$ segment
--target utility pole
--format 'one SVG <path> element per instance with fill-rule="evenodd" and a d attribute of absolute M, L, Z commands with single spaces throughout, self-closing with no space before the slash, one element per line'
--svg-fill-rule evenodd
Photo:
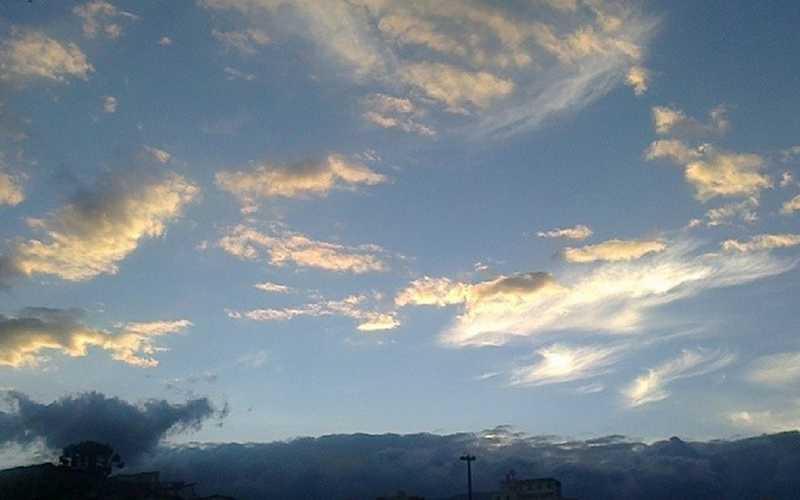
<path fill-rule="evenodd" d="M 476 457 L 467 453 L 459 458 L 461 459 L 459 460 L 466 461 L 467 465 L 468 494 L 468 500 L 473 500 L 472 491 L 472 487 L 471 466 L 471 462 L 475 460 Z"/>

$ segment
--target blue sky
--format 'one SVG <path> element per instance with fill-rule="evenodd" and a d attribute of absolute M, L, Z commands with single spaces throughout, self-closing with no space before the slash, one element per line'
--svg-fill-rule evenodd
<path fill-rule="evenodd" d="M 455 432 L 510 424 L 527 432 L 573 436 L 604 435 L 719 437 L 796 428 L 800 425 L 798 302 L 800 103 L 797 98 L 800 9 L 792 2 L 614 2 L 579 0 L 464 2 L 213 0 L 145 4 L 94 0 L 84 3 L 5 2 L 0 9 L 0 284 L 0 384 L 42 401 L 92 389 L 133 401 L 206 395 L 232 409 L 223 426 L 206 426 L 190 438 L 211 441 L 257 441 L 336 432 Z"/>

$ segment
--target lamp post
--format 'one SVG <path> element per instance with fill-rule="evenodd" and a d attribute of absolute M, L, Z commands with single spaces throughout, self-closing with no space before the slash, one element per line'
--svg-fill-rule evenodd
<path fill-rule="evenodd" d="M 472 491 L 472 487 L 471 466 L 471 462 L 477 458 L 467 453 L 459 458 L 461 459 L 459 460 L 466 461 L 467 465 L 467 470 L 468 492 L 468 500 L 473 500 Z"/>

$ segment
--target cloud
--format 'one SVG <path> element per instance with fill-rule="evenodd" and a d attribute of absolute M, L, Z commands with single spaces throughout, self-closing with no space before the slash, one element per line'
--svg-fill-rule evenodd
<path fill-rule="evenodd" d="M 795 401 L 783 408 L 762 410 L 743 410 L 731 412 L 727 414 L 729 422 L 735 426 L 755 433 L 778 432 L 800 428 L 800 401 Z"/>
<path fill-rule="evenodd" d="M 228 311 L 228 316 L 235 319 L 247 319 L 257 321 L 285 321 L 304 316 L 314 317 L 331 316 L 343 316 L 358 320 L 357 330 L 368 332 L 393 329 L 401 325 L 393 312 L 384 313 L 364 308 L 364 304 L 374 297 L 364 294 L 349 296 L 340 301 L 326 300 L 292 308 L 284 308 L 258 309 L 241 312 L 237 311 Z"/>
<path fill-rule="evenodd" d="M 782 188 L 784 188 L 794 184 L 795 181 L 793 173 L 789 171 L 784 171 L 781 176 L 781 179 L 778 185 Z"/>
<path fill-rule="evenodd" d="M 629 333 L 656 328 L 661 320 L 656 313 L 658 307 L 716 288 L 737 285 L 785 272 L 795 267 L 795 261 L 779 258 L 767 252 L 745 253 L 697 253 L 697 242 L 676 240 L 662 252 L 652 254 L 637 260 L 609 262 L 586 268 L 568 268 L 558 277 L 543 273 L 527 273 L 501 277 L 477 283 L 466 283 L 443 278 L 426 277 L 412 282 L 397 294 L 395 302 L 398 307 L 418 305 L 439 307 L 456 306 L 460 312 L 439 338 L 446 345 L 461 346 L 501 345 L 517 338 L 564 330 L 576 330 Z"/>
<path fill-rule="evenodd" d="M 746 377 L 751 382 L 768 385 L 781 386 L 790 386 L 800 381 L 800 352 L 784 352 L 760 357 L 753 361 L 747 372 Z"/>
<path fill-rule="evenodd" d="M 12 29 L 10 36 L 0 44 L 0 80 L 16 81 L 34 78 L 41 78 L 61 82 L 66 81 L 69 77 L 87 80 L 89 75 L 94 69 L 78 46 L 73 43 L 64 44 L 39 32 Z"/>
<path fill-rule="evenodd" d="M 613 262 L 634 260 L 653 253 L 663 252 L 667 247 L 666 243 L 660 240 L 622 240 L 614 239 L 605 241 L 601 243 L 576 248 L 572 247 L 568 247 L 563 250 L 562 255 L 567 262 L 578 263 L 588 263 L 600 261 Z"/>
<path fill-rule="evenodd" d="M 405 132 L 431 137 L 436 135 L 436 131 L 430 127 L 417 121 L 418 116 L 423 115 L 409 99 L 396 97 L 384 94 L 371 94 L 364 99 L 363 104 L 365 109 L 364 118 L 375 125 L 384 128 L 396 128 Z"/>
<path fill-rule="evenodd" d="M 20 179 L 5 172 L 0 164 L 0 205 L 4 205 L 15 206 L 24 201 L 25 195 L 21 185 Z"/>
<path fill-rule="evenodd" d="M 158 361 L 152 357 L 159 349 L 154 338 L 182 331 L 191 326 L 189 320 L 167 321 L 118 325 L 115 333 L 88 327 L 82 321 L 83 311 L 72 309 L 27 308 L 12 316 L 0 315 L 0 366 L 14 367 L 37 366 L 42 363 L 46 354 L 53 349 L 71 357 L 85 357 L 91 346 L 108 352 L 113 359 L 138 367 L 153 367 L 158 365 Z"/>
<path fill-rule="evenodd" d="M 732 224 L 734 219 L 738 219 L 745 223 L 752 224 L 758 220 L 757 210 L 760 205 L 758 198 L 752 196 L 740 202 L 726 204 L 719 207 L 708 210 L 705 215 L 705 221 L 699 219 L 695 219 L 690 223 L 690 227 L 694 227 L 698 225 L 704 224 L 710 227 Z"/>
<path fill-rule="evenodd" d="M 536 1 L 514 10 L 495 2 L 406 2 L 398 0 L 367 0 L 319 2 L 275 0 L 204 0 L 205 8 L 239 11 L 247 27 L 268 30 L 275 39 L 302 36 L 318 46 L 318 63 L 333 68 L 338 76 L 352 79 L 372 92 L 422 94 L 425 109 L 452 126 L 449 130 L 478 135 L 505 135 L 536 127 L 549 117 L 581 108 L 625 81 L 639 94 L 647 88 L 648 76 L 642 65 L 648 42 L 658 21 L 642 14 L 642 10 L 625 2 L 588 2 L 575 10 Z M 373 123 L 390 123 L 398 118 L 377 114 L 370 116 Z"/>
<path fill-rule="evenodd" d="M 150 146 L 144 145 L 143 150 L 146 154 L 159 163 L 166 164 L 170 162 L 172 158 L 171 154 L 165 150 Z"/>
<path fill-rule="evenodd" d="M 105 96 L 103 99 L 103 108 L 104 112 L 108 113 L 112 113 L 116 112 L 118 102 L 116 98 L 112 96 Z"/>
<path fill-rule="evenodd" d="M 647 160 L 662 159 L 669 159 L 684 169 L 686 180 L 695 188 L 695 197 L 703 203 L 715 197 L 736 197 L 757 196 L 761 190 L 772 187 L 773 183 L 769 177 L 761 172 L 764 162 L 763 158 L 755 154 L 732 153 L 720 151 L 708 144 L 695 148 L 690 148 L 677 139 L 655 140 L 646 151 Z"/>
<path fill-rule="evenodd" d="M 386 177 L 357 162 L 352 162 L 339 155 L 333 154 L 320 161 L 310 161 L 288 166 L 278 166 L 267 164 L 261 164 L 250 170 L 240 171 L 223 170 L 216 174 L 216 183 L 219 188 L 236 196 L 245 204 L 252 204 L 256 198 L 301 198 L 313 196 L 320 197 L 325 196 L 334 188 L 353 188 L 359 185 L 376 185 L 387 181 Z"/>
<path fill-rule="evenodd" d="M 541 359 L 535 364 L 514 369 L 512 374 L 511 385 L 534 386 L 573 381 L 597 376 L 610 371 L 610 366 L 616 362 L 621 354 L 618 348 L 603 346 L 585 346 L 573 347 L 557 344 L 553 344 L 536 351 Z"/>
<path fill-rule="evenodd" d="M 666 106 L 654 106 L 652 110 L 653 122 L 656 133 L 660 135 L 680 135 L 693 136 L 713 134 L 723 134 L 729 129 L 730 123 L 727 117 L 727 109 L 723 106 L 718 106 L 712 109 L 709 113 L 709 122 L 704 124 L 688 116 L 681 110 L 677 108 Z"/>
<path fill-rule="evenodd" d="M 159 45 L 163 47 L 172 45 L 174 42 L 170 37 L 166 36 L 162 36 L 158 41 L 158 45 Z"/>
<path fill-rule="evenodd" d="M 634 91 L 635 95 L 639 96 L 644 94 L 648 90 L 650 79 L 650 74 L 648 70 L 640 66 L 632 66 L 628 71 L 625 81 L 627 85 L 631 87 Z"/>
<path fill-rule="evenodd" d="M 120 37 L 122 33 L 122 27 L 114 21 L 119 18 L 123 18 L 131 20 L 138 20 L 140 16 L 120 10 L 108 2 L 103 0 L 93 0 L 73 8 L 73 13 L 83 19 L 83 34 L 89 38 L 94 38 L 98 33 L 102 33 L 110 39 L 116 39 Z"/>
<path fill-rule="evenodd" d="M 227 409 L 217 410 L 207 398 L 192 399 L 182 403 L 171 403 L 165 400 L 152 399 L 135 404 L 96 392 L 89 392 L 66 396 L 47 404 L 34 401 L 27 395 L 16 391 L 6 392 L 5 399 L 11 406 L 11 410 L 4 412 L 0 411 L 0 443 L 29 445 L 40 439 L 52 451 L 59 451 L 67 445 L 85 440 L 91 440 L 110 444 L 126 462 L 135 462 L 145 454 L 153 451 L 166 436 L 199 429 L 206 420 L 213 417 L 223 418 Z"/>
<path fill-rule="evenodd" d="M 428 97 L 446 104 L 450 109 L 460 110 L 469 105 L 481 108 L 487 107 L 493 100 L 507 96 L 513 91 L 515 85 L 512 81 L 500 78 L 495 75 L 485 71 L 473 72 L 463 70 L 451 65 L 440 63 L 417 63 L 407 65 L 401 72 L 402 76 L 406 82 L 424 92 Z"/>
<path fill-rule="evenodd" d="M 227 80 L 238 80 L 251 81 L 255 80 L 256 76 L 251 73 L 246 73 L 237 69 L 232 67 L 227 66 L 223 69 Z"/>
<path fill-rule="evenodd" d="M 7 264 L 22 275 L 47 274 L 71 281 L 88 280 L 100 274 L 114 274 L 118 272 L 118 263 L 135 250 L 144 239 L 162 236 L 166 230 L 167 224 L 180 216 L 183 208 L 199 193 L 197 187 L 179 175 L 169 174 L 142 182 L 140 175 L 136 178 L 121 176 L 107 178 L 100 182 L 94 191 L 81 193 L 69 203 L 44 219 L 27 219 L 31 228 L 44 234 L 41 238 L 17 242 L 7 257 Z"/>
<path fill-rule="evenodd" d="M 545 238 L 563 238 L 575 240 L 583 240 L 588 238 L 594 233 L 587 225 L 578 224 L 573 227 L 567 228 L 557 228 L 546 231 L 538 232 L 537 236 Z"/>
<path fill-rule="evenodd" d="M 798 195 L 783 203 L 781 210 L 781 214 L 788 215 L 792 214 L 795 212 L 800 211 L 800 195 Z"/>
<path fill-rule="evenodd" d="M 238 498 L 276 498 L 287 500 L 318 498 L 375 498 L 400 489 L 425 498 L 450 498 L 464 487 L 464 466 L 456 459 L 467 450 L 480 458 L 480 473 L 473 475 L 474 491 L 496 491 L 498 482 L 513 468 L 518 478 L 555 477 L 562 481 L 564 497 L 599 500 L 638 498 L 658 500 L 669 498 L 742 498 L 792 498 L 798 486 L 794 467 L 800 436 L 797 432 L 738 439 L 718 439 L 707 441 L 685 441 L 677 437 L 648 443 L 621 435 L 602 436 L 583 440 L 526 434 L 508 426 L 499 426 L 481 432 L 448 434 L 339 434 L 267 443 L 203 443 L 163 449 L 147 463 L 147 470 L 160 470 L 163 476 L 198 482 L 198 493 L 220 491 Z"/>
<path fill-rule="evenodd" d="M 763 234 L 754 236 L 748 241 L 744 242 L 736 240 L 727 240 L 722 243 L 723 250 L 730 252 L 737 252 L 746 253 L 762 251 L 778 248 L 785 248 L 800 245 L 800 234 Z"/>
<path fill-rule="evenodd" d="M 698 349 L 696 350 L 685 350 L 677 357 L 649 370 L 644 374 L 636 378 L 623 392 L 629 407 L 636 407 L 666 399 L 670 394 L 665 387 L 675 380 L 703 375 L 722 369 L 736 360 L 734 355 L 720 351 Z"/>
<path fill-rule="evenodd" d="M 254 287 L 262 291 L 269 293 L 277 293 L 284 294 L 290 292 L 292 289 L 288 286 L 270 282 L 264 282 L 253 285 Z"/>
<path fill-rule="evenodd" d="M 224 32 L 216 30 L 212 30 L 212 36 L 225 46 L 226 49 L 231 50 L 231 49 L 239 51 L 242 55 L 253 55 L 257 53 L 259 48 L 269 44 L 271 40 L 267 33 L 258 29 L 247 29 L 249 30 Z"/>
<path fill-rule="evenodd" d="M 384 250 L 376 245 L 347 246 L 339 244 L 314 240 L 305 235 L 276 227 L 265 234 L 243 224 L 230 229 L 219 242 L 219 246 L 229 254 L 246 260 L 255 260 L 262 257 L 262 251 L 267 254 L 267 260 L 271 265 L 281 267 L 291 263 L 299 267 L 307 267 L 336 272 L 348 272 L 356 274 L 387 270 L 388 266 L 383 258 Z"/>

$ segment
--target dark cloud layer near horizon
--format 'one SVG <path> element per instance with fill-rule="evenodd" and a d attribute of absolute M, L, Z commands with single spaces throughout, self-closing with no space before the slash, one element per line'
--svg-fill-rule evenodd
<path fill-rule="evenodd" d="M 58 451 L 66 445 L 84 440 L 92 440 L 110 444 L 127 462 L 134 462 L 143 454 L 153 450 L 166 435 L 199 428 L 207 419 L 224 415 L 225 409 L 218 412 L 208 398 L 191 399 L 183 403 L 171 403 L 165 400 L 151 399 L 137 405 L 115 397 L 109 397 L 99 392 L 90 392 L 66 396 L 47 404 L 36 402 L 21 392 L 8 391 L 4 398 L 11 407 L 10 411 L 0 412 L 0 446 L 9 444 L 28 445 L 41 440 L 47 448 Z"/>
<path fill-rule="evenodd" d="M 510 469 L 519 477 L 553 476 L 562 481 L 565 495 L 586 500 L 635 499 L 792 499 L 800 497 L 800 433 L 792 432 L 731 441 L 685 442 L 677 438 L 649 444 L 631 441 L 622 436 L 611 436 L 583 441 L 561 442 L 549 437 L 525 437 L 502 427 L 479 434 L 339 435 L 297 439 L 287 442 L 240 444 L 223 444 L 162 448 L 146 466 L 161 471 L 164 478 L 199 481 L 199 491 L 224 493 L 241 500 L 269 498 L 293 499 L 370 499 L 402 490 L 431 499 L 454 497 L 465 492 L 465 466 L 457 459 L 466 449 L 479 457 L 473 466 L 476 491 L 487 492 L 497 489 L 498 483 Z M 477 500 L 489 497 L 478 494 Z"/>

